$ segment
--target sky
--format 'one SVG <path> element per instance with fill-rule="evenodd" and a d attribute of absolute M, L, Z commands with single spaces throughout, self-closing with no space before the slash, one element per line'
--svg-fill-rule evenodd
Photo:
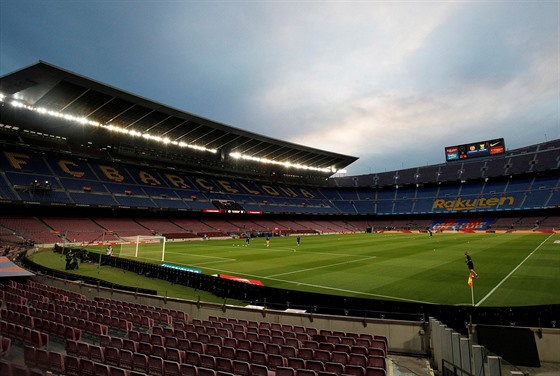
<path fill-rule="evenodd" d="M 444 147 L 504 137 L 507 150 L 560 138 L 560 1 L 274 1 L 62 0 L 0 0 L 0 76 L 42 61 L 142 97 L 243 130 L 286 141 L 360 158 L 346 169 L 349 176 L 397 170 L 445 162 Z"/>

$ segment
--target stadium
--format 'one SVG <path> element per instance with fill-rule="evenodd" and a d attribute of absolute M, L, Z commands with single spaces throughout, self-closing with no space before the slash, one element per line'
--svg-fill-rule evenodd
<path fill-rule="evenodd" d="M 560 221 L 560 139 L 506 151 L 504 138 L 445 146 L 446 163 L 356 176 L 335 176 L 359 158 L 278 140 L 209 120 L 135 95 L 41 61 L 0 78 L 0 209 L 0 244 L 2 248 L 1 374 L 122 375 L 390 375 L 398 369 L 397 355 L 429 360 L 430 369 L 441 374 L 501 375 L 560 363 L 559 235 Z M 473 257 L 479 277 L 465 266 L 466 251 Z"/>

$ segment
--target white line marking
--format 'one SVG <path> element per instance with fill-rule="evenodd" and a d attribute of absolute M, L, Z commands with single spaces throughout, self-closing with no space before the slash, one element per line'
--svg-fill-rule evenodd
<path fill-rule="evenodd" d="M 522 264 L 534 254 L 548 239 L 554 235 L 555 234 L 551 234 L 542 242 L 523 260 L 505 277 L 483 298 L 474 306 L 478 306 L 477 307 L 481 304 L 500 287 L 518 268 L 522 266 Z"/>
<path fill-rule="evenodd" d="M 274 278 L 280 276 L 299 273 L 301 272 L 305 272 L 324 268 L 328 268 L 334 266 L 346 264 L 374 259 L 377 257 L 375 256 L 370 256 L 372 257 L 368 257 L 354 260 L 348 261 L 332 264 L 325 265 L 312 268 L 304 269 L 288 272 L 266 276 L 263 278 Z"/>

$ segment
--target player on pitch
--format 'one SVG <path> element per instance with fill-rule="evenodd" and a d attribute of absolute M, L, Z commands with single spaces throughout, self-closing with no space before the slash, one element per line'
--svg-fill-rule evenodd
<path fill-rule="evenodd" d="M 470 272 L 477 280 L 479 277 L 477 273 L 476 273 L 474 269 L 474 265 L 471 257 L 468 252 L 469 251 L 465 251 L 464 255 L 466 256 L 466 262 Z"/>

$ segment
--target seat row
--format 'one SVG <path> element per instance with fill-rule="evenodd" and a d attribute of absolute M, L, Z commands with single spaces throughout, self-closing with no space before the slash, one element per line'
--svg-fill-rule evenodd
<path fill-rule="evenodd" d="M 192 333 L 187 333 L 187 337 L 191 338 L 164 337 L 157 335 L 130 331 L 128 340 L 132 340 L 141 343 L 146 341 L 146 345 L 159 346 L 170 348 L 177 348 L 183 350 L 192 350 L 202 353 L 212 352 L 216 355 L 222 349 L 233 348 L 239 350 L 246 350 L 250 352 L 262 352 L 276 354 L 284 354 L 291 357 L 295 351 L 299 356 L 308 359 L 313 359 L 318 356 L 322 360 L 330 360 L 330 354 L 341 353 L 352 355 L 378 356 L 387 357 L 387 346 L 385 342 L 381 340 L 372 340 L 369 347 L 361 346 L 352 346 L 344 344 L 333 344 L 325 342 L 305 341 L 291 344 L 289 341 L 285 343 L 263 342 L 256 340 L 252 341 L 220 336 L 200 337 L 192 340 Z M 108 343 L 108 341 L 102 338 L 102 342 Z M 199 338 L 205 338 L 205 341 L 200 341 Z"/>
<path fill-rule="evenodd" d="M 195 327 L 202 326 L 207 328 L 206 333 L 211 334 L 211 328 L 223 328 L 232 331 L 263 334 L 273 336 L 281 336 L 293 338 L 297 338 L 301 340 L 310 339 L 314 339 L 319 342 L 342 343 L 352 345 L 370 346 L 366 342 L 374 339 L 381 340 L 387 343 L 386 337 L 378 335 L 373 335 L 369 333 L 357 333 L 337 331 L 285 324 L 252 321 L 229 318 L 210 316 L 208 320 L 193 319 L 192 323 Z M 304 338 L 304 333 L 310 338 Z"/>
<path fill-rule="evenodd" d="M 132 308 L 141 309 L 145 311 L 157 315 L 156 313 L 165 314 L 171 317 L 173 321 L 188 321 L 189 319 L 188 313 L 183 311 L 167 308 L 165 307 L 151 306 L 144 304 L 127 302 L 100 297 L 95 297 L 94 300 L 98 305 L 103 307 L 115 305 L 119 311 L 121 309 L 125 310 L 129 307 Z"/>
<path fill-rule="evenodd" d="M 364 367 L 376 367 L 386 369 L 386 354 L 382 349 L 372 348 L 368 350 L 372 353 L 365 351 L 361 354 L 305 348 L 297 348 L 290 346 L 281 346 L 274 344 L 266 344 L 258 342 L 250 343 L 250 347 L 246 348 L 223 346 L 211 343 L 205 344 L 199 342 L 186 340 L 179 341 L 177 347 L 168 347 L 161 345 L 155 345 L 145 342 L 138 342 L 128 339 L 122 339 L 118 337 L 104 336 L 100 338 L 100 345 L 90 345 L 75 341 L 67 341 L 66 349 L 68 354 L 75 354 L 76 356 L 101 360 L 114 359 L 119 357 L 119 351 L 126 351 L 130 353 L 140 353 L 150 356 L 155 356 L 181 363 L 188 363 L 202 366 L 202 360 L 209 356 L 216 358 L 225 358 L 233 360 L 238 360 L 265 365 L 271 367 L 286 365 L 289 359 L 299 359 L 299 361 L 324 364 L 331 363 L 337 363 L 343 365 L 358 365 Z"/>
<path fill-rule="evenodd" d="M 98 312 L 84 304 L 72 302 L 62 302 L 56 306 L 49 304 L 35 304 L 35 301 L 32 308 L 43 311 L 36 314 L 49 317 L 70 317 L 99 323 L 115 329 L 125 331 L 132 330 L 134 325 L 148 329 L 154 326 L 154 318 L 138 313 L 123 312 L 115 310 L 107 310 L 107 312 Z M 37 307 L 43 307 L 43 310 Z M 58 321 L 58 319 L 53 320 Z"/>
<path fill-rule="evenodd" d="M 13 323 L 10 323 L 4 320 L 0 320 L 0 334 L 11 338 L 15 338 L 20 340 L 27 344 L 38 347 L 44 346 L 48 348 L 49 340 L 49 334 L 29 327 Z"/>
<path fill-rule="evenodd" d="M 66 296 L 70 300 L 85 300 L 86 296 L 80 293 L 75 292 L 52 286 L 43 284 L 29 279 L 27 279 L 23 285 L 25 286 L 19 286 L 22 284 L 18 284 L 18 288 L 26 288 L 30 287 L 39 290 L 38 292 L 44 295 L 51 297 L 50 293 L 59 294 Z M 59 297 L 56 295 L 53 297 L 58 298 L 52 300 L 58 300 Z M 15 283 L 15 281 L 11 281 L 10 283 Z M 65 297 L 61 299 L 66 300 Z"/>

